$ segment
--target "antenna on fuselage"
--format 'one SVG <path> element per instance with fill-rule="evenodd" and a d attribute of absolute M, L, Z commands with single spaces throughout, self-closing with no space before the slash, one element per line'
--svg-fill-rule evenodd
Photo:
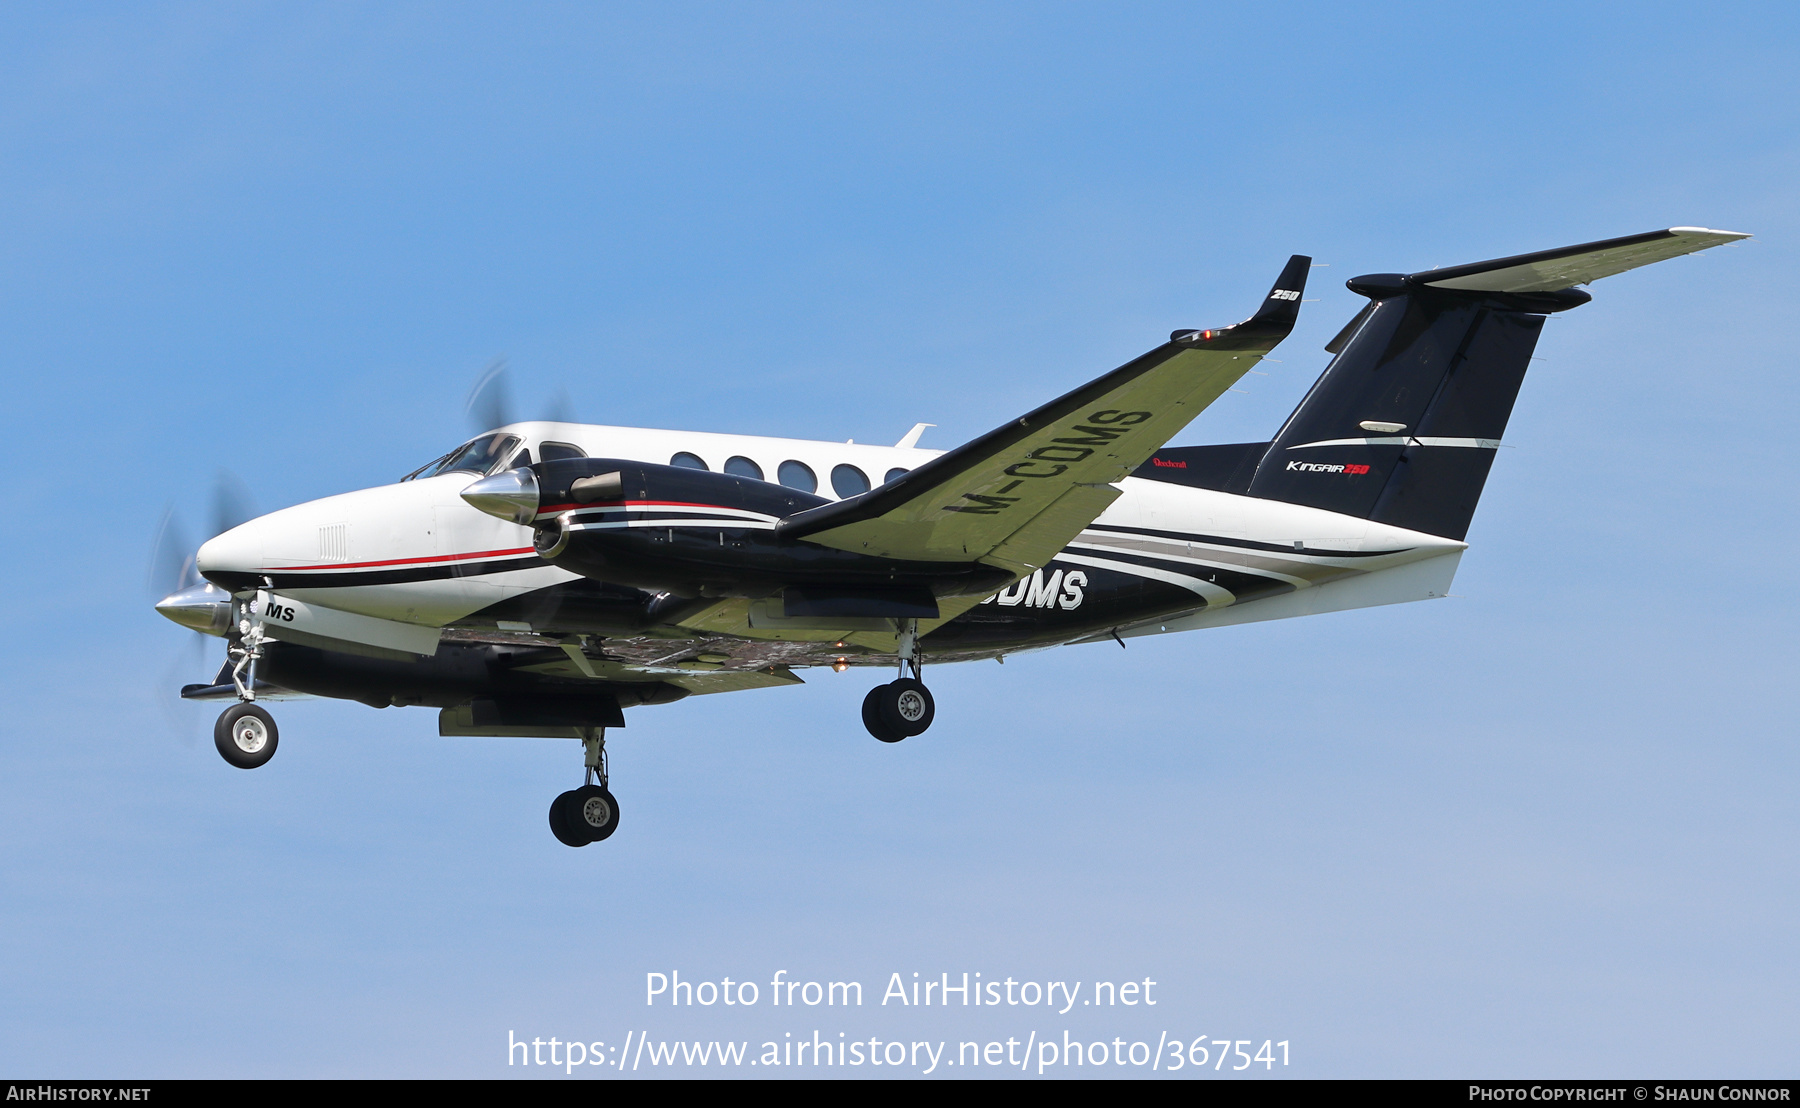
<path fill-rule="evenodd" d="M 915 448 L 924 430 L 936 426 L 935 424 L 925 423 L 918 423 L 895 444 L 897 448 Z"/>

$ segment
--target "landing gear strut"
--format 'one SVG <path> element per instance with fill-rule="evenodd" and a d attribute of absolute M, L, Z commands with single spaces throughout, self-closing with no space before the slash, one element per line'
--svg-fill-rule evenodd
<path fill-rule="evenodd" d="M 567 846 L 578 847 L 607 839 L 616 829 L 620 818 L 616 800 L 607 788 L 608 778 L 603 727 L 583 727 L 581 731 L 586 756 L 583 786 L 556 796 L 549 809 L 549 822 L 553 835 Z"/>
<path fill-rule="evenodd" d="M 254 769 L 267 763 L 275 754 L 278 741 L 278 729 L 270 713 L 254 702 L 254 663 L 261 658 L 264 639 L 263 628 L 250 617 L 253 600 L 237 600 L 237 633 L 228 640 L 228 661 L 239 702 L 227 708 L 215 722 L 215 744 L 222 757 L 231 765 L 243 769 Z"/>
<path fill-rule="evenodd" d="M 922 681 L 922 657 L 916 648 L 917 629 L 915 620 L 907 620 L 903 626 L 898 649 L 900 675 L 895 681 L 871 689 L 865 698 L 862 710 L 863 720 L 868 731 L 880 741 L 892 743 L 923 733 L 932 723 L 935 709 L 932 696 Z M 905 675 L 910 665 L 913 676 Z"/>

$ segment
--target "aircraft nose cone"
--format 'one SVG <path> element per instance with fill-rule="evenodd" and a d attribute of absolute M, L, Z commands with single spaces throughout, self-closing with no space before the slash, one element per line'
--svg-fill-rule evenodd
<path fill-rule="evenodd" d="M 256 581 L 263 568 L 263 533 L 253 521 L 231 529 L 205 542 L 195 555 L 195 568 L 209 581 L 231 589 Z"/>
<path fill-rule="evenodd" d="M 467 503 L 483 512 L 520 525 L 531 525 L 535 519 L 539 508 L 539 490 L 535 474 L 529 469 L 519 468 L 476 481 L 462 490 L 461 496 Z"/>
<path fill-rule="evenodd" d="M 162 599 L 155 606 L 158 612 L 174 622 L 206 634 L 218 636 L 224 635 L 229 624 L 231 603 L 229 595 L 209 582 L 181 590 Z"/>

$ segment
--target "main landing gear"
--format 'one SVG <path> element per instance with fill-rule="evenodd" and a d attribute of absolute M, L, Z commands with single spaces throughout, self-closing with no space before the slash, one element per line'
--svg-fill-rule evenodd
<path fill-rule="evenodd" d="M 220 715 L 215 724 L 215 744 L 222 757 L 231 765 L 243 769 L 254 769 L 266 764 L 275 754 L 278 741 L 278 729 L 270 713 L 254 702 L 254 663 L 261 657 L 264 638 L 261 627 L 248 618 L 246 604 L 240 600 L 240 620 L 237 633 L 228 640 L 228 662 L 239 700 Z"/>
<path fill-rule="evenodd" d="M 616 800 L 607 788 L 608 778 L 603 727 L 583 727 L 581 731 L 586 757 L 583 786 L 556 796 L 549 809 L 549 822 L 552 833 L 562 843 L 571 847 L 579 847 L 606 839 L 616 830 L 619 820 L 619 810 Z"/>
<path fill-rule="evenodd" d="M 908 619 L 901 633 L 898 651 L 900 675 L 895 681 L 871 689 L 865 698 L 862 709 L 863 722 L 871 735 L 883 742 L 894 743 L 922 733 L 932 724 L 935 709 L 932 696 L 922 681 L 922 659 L 916 648 L 916 621 Z M 909 664 L 914 676 L 905 676 Z"/>

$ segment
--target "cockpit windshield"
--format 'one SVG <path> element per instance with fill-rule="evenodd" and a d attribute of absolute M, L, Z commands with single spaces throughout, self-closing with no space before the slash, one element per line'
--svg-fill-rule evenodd
<path fill-rule="evenodd" d="M 466 444 L 429 469 L 428 476 L 436 476 L 459 471 L 486 474 L 497 471 L 504 464 L 521 440 L 516 436 L 496 433 L 482 436 Z"/>

